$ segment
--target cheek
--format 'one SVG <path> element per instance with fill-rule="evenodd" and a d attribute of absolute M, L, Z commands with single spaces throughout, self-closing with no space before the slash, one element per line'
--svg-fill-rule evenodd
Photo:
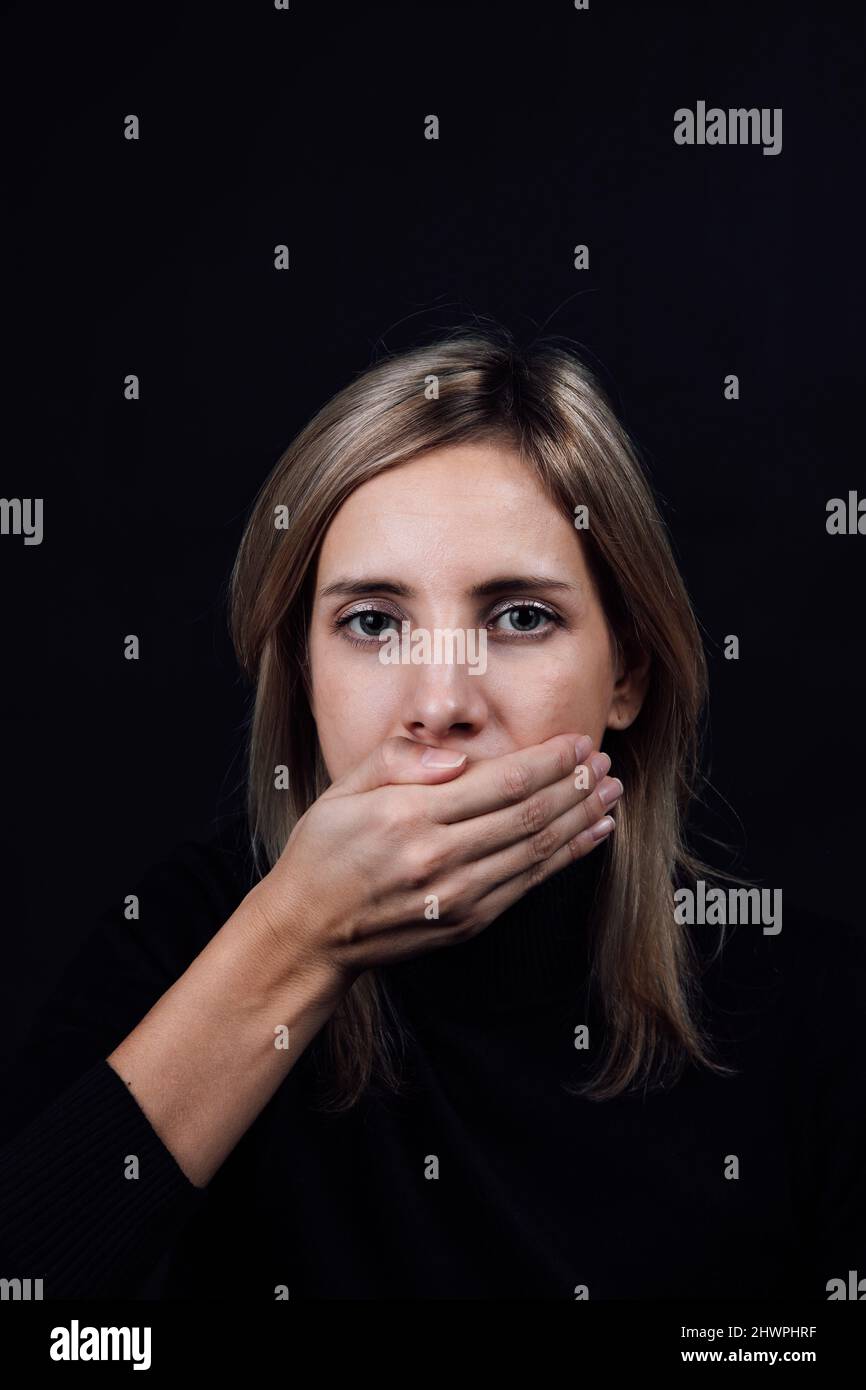
<path fill-rule="evenodd" d="M 513 692 L 505 698 L 520 701 L 520 714 L 515 710 L 526 743 L 540 742 L 559 733 L 574 731 L 591 735 L 597 748 L 600 744 L 607 721 L 608 710 L 613 692 L 613 673 L 602 652 L 589 654 L 577 648 L 563 655 L 558 655 L 541 669 L 541 663 L 519 697 Z"/>
<path fill-rule="evenodd" d="M 352 660 L 353 650 L 346 655 L 335 649 L 321 650 L 314 641 L 311 645 L 312 708 L 322 752 L 331 777 L 335 780 L 365 757 L 392 730 L 394 715 L 378 670 L 369 669 L 374 665 L 372 658 Z"/>

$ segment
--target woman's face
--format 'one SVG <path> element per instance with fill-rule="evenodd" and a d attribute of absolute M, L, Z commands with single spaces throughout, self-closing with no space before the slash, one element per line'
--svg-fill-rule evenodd
<path fill-rule="evenodd" d="M 605 617 L 585 559 L 579 532 L 546 496 L 532 470 L 506 445 L 473 443 L 440 448 L 378 475 L 355 490 L 334 517 L 320 550 L 309 636 L 313 711 L 323 756 L 332 782 L 340 779 L 386 738 L 396 735 L 467 754 L 470 760 L 494 757 L 569 732 L 590 734 L 598 748 L 606 728 L 624 728 L 636 717 L 646 687 L 647 663 L 631 671 L 618 667 Z M 426 628 L 435 658 L 435 630 L 465 630 L 467 660 L 444 639 L 438 658 L 415 664 L 383 661 L 379 632 L 401 639 L 404 621 L 413 647 Z"/>

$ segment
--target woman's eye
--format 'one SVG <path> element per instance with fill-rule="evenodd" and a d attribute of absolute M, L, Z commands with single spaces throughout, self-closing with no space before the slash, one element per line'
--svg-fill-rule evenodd
<path fill-rule="evenodd" d="M 399 632 L 399 620 L 392 615 L 379 610 L 370 609 L 350 614 L 339 620 L 338 625 L 356 645 L 367 645 L 378 643 L 380 634 L 385 632 L 387 623 L 394 624 Z M 354 628 L 352 624 L 360 624 Z"/>
<path fill-rule="evenodd" d="M 520 604 L 512 606 L 495 616 L 494 625 L 502 618 L 514 619 L 513 626 L 510 621 L 508 627 L 498 629 L 510 635 L 517 635 L 521 633 L 534 634 L 547 630 L 547 625 L 558 621 L 557 616 L 553 611 L 537 604 Z"/>

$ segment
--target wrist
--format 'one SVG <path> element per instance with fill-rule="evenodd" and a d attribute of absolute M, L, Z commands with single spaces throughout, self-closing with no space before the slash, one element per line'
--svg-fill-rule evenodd
<path fill-rule="evenodd" d="M 309 913 L 301 903 L 288 902 L 282 890 L 277 905 L 265 879 L 249 890 L 227 926 L 234 924 L 234 932 L 242 936 L 247 949 L 254 951 L 260 963 L 261 983 L 265 993 L 278 996 L 290 986 L 294 992 L 299 982 L 322 1004 L 333 1000 L 334 1006 L 354 982 L 322 942 L 316 941 Z"/>

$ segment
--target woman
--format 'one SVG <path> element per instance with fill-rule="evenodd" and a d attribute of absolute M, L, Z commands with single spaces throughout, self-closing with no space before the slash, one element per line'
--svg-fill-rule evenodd
<path fill-rule="evenodd" d="M 256 500 L 233 572 L 232 623 L 239 661 L 255 682 L 247 816 L 204 847 L 186 847 L 144 880 L 127 921 L 97 931 L 59 993 L 6 1111 L 4 1267 L 45 1278 L 45 1297 L 108 1293 L 269 1298 L 486 1297 L 622 1298 L 826 1296 L 827 1281 L 866 1261 L 862 1099 L 854 1031 L 863 993 L 863 942 L 854 932 L 785 913 L 785 930 L 684 924 L 673 895 L 709 873 L 684 847 L 706 673 L 698 630 L 661 521 L 633 448 L 592 376 L 573 354 L 548 342 L 522 354 L 504 332 L 471 330 L 377 363 L 325 405 L 285 452 Z"/>

